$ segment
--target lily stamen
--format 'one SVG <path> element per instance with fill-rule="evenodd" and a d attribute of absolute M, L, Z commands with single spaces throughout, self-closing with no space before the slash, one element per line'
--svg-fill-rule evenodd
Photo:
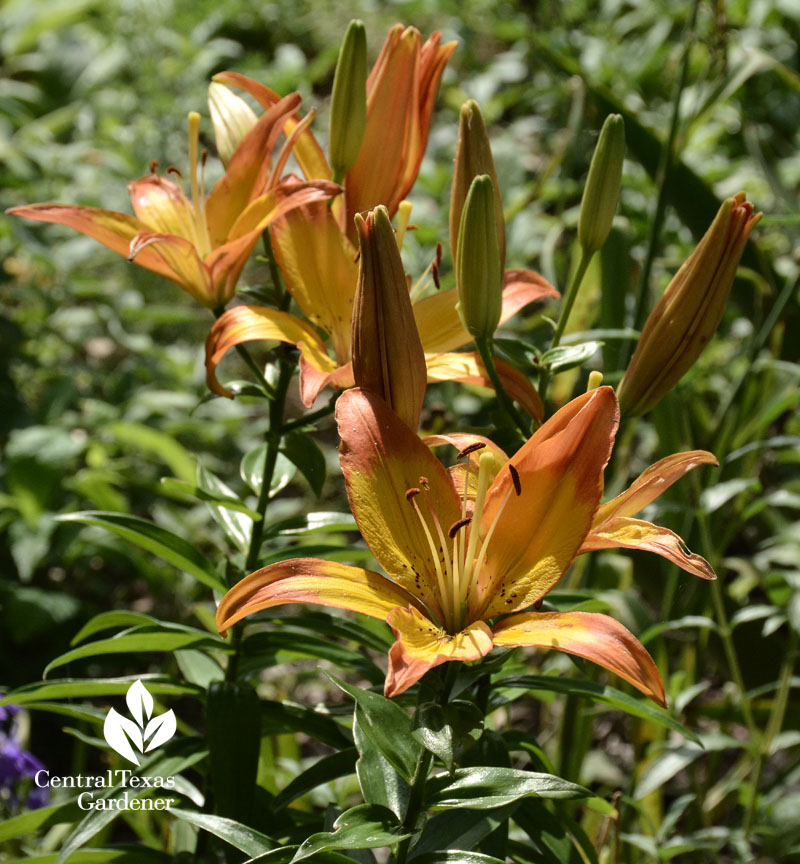
<path fill-rule="evenodd" d="M 419 508 L 415 499 L 420 492 L 419 488 L 411 488 L 406 491 L 406 499 L 412 506 L 421 524 L 426 537 L 436 573 L 438 586 L 443 599 L 442 604 L 446 616 L 446 611 L 447 584 L 442 570 L 440 558 L 430 530 Z"/>

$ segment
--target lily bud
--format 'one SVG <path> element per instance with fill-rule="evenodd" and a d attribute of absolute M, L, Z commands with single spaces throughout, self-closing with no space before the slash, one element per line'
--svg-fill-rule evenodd
<path fill-rule="evenodd" d="M 693 252 L 675 275 L 646 321 L 634 354 L 618 390 L 621 410 L 632 416 L 650 411 L 692 366 L 714 334 L 722 317 L 741 256 L 750 233 L 763 214 L 753 214 L 753 205 L 746 201 L 743 192 L 723 202 L 712 224 Z"/>
<path fill-rule="evenodd" d="M 465 201 L 460 225 L 456 261 L 456 276 L 459 299 L 457 308 L 465 328 L 477 340 L 491 337 L 500 322 L 502 303 L 502 286 L 503 276 L 495 220 L 494 186 L 489 175 L 480 175 L 473 180 Z"/>
<path fill-rule="evenodd" d="M 225 167 L 241 141 L 256 124 L 258 119 L 255 113 L 245 101 L 224 85 L 213 81 L 209 86 L 208 95 L 208 103 L 215 136 L 217 151 Z"/>
<path fill-rule="evenodd" d="M 400 254 L 386 207 L 380 206 L 367 213 L 365 219 L 359 213 L 355 218 L 360 245 L 360 264 L 358 282 L 354 301 L 352 343 L 353 374 L 356 385 L 381 397 L 411 429 L 417 430 L 426 386 L 426 368 L 425 357 L 413 313 L 409 291 Z"/>
<path fill-rule="evenodd" d="M 365 27 L 361 20 L 352 20 L 347 29 L 340 51 L 335 73 L 332 93 L 329 144 L 330 163 L 336 179 L 341 179 L 353 165 L 358 154 L 365 129 L 367 98 L 366 92 L 367 70 L 367 48 Z"/>
<path fill-rule="evenodd" d="M 473 180 L 480 175 L 488 175 L 492 181 L 494 192 L 495 222 L 502 270 L 505 259 L 505 227 L 500 189 L 497 177 L 488 134 L 478 103 L 469 99 L 461 108 L 451 195 L 449 228 L 452 257 L 456 261 L 460 223 L 465 202 Z"/>
<path fill-rule="evenodd" d="M 625 149 L 625 136 L 623 119 L 620 115 L 614 114 L 606 118 L 592 159 L 582 199 L 578 225 L 578 240 L 585 252 L 591 254 L 603 246 L 611 229 L 619 196 Z"/>

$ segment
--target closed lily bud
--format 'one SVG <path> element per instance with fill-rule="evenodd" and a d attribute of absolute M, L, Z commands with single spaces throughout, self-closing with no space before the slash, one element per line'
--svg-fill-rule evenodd
<path fill-rule="evenodd" d="M 480 175 L 473 180 L 464 204 L 458 238 L 456 262 L 456 276 L 459 299 L 457 308 L 465 328 L 477 340 L 490 338 L 499 324 L 501 315 L 503 274 L 496 230 L 494 187 L 489 175 Z"/>
<path fill-rule="evenodd" d="M 692 366 L 714 334 L 722 318 L 738 265 L 750 232 L 760 219 L 762 214 L 753 214 L 753 204 L 746 201 L 743 192 L 723 202 L 712 224 L 695 249 L 673 278 L 646 321 L 635 351 L 618 391 L 621 410 L 630 415 L 640 415 L 652 409 Z"/>
<path fill-rule="evenodd" d="M 492 181 L 494 192 L 495 222 L 502 270 L 505 259 L 505 227 L 501 196 L 489 139 L 479 106 L 474 100 L 469 100 L 461 107 L 458 136 L 451 194 L 449 227 L 452 258 L 456 261 L 460 223 L 465 202 L 473 180 L 480 175 L 488 175 Z"/>
<path fill-rule="evenodd" d="M 605 119 L 592 160 L 582 199 L 578 225 L 578 240 L 584 251 L 591 254 L 603 246 L 611 229 L 619 196 L 625 149 L 625 136 L 623 119 L 620 115 L 612 114 Z"/>
<path fill-rule="evenodd" d="M 352 20 L 347 29 L 340 51 L 335 73 L 332 93 L 329 144 L 330 163 L 337 181 L 344 177 L 354 163 L 359 151 L 365 128 L 367 104 L 366 86 L 367 78 L 367 48 L 365 27 L 361 20 Z"/>
<path fill-rule="evenodd" d="M 258 119 L 255 113 L 245 101 L 221 83 L 213 82 L 209 84 L 208 101 L 216 142 L 217 151 L 225 167 L 241 141 L 256 124 Z"/>
<path fill-rule="evenodd" d="M 365 218 L 358 214 L 355 218 L 360 245 L 360 269 L 354 304 L 352 340 L 352 359 L 355 384 L 381 397 L 410 428 L 417 430 L 426 386 L 426 363 L 412 308 L 408 286 L 400 254 L 386 207 L 380 206 L 367 213 Z"/>

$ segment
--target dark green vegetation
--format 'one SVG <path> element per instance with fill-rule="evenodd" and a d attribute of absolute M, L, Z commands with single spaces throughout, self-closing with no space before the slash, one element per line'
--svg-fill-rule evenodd
<path fill-rule="evenodd" d="M 201 348 L 213 319 L 178 288 L 66 229 L 1 219 L 3 317 L 0 321 L 0 441 L 4 451 L 0 525 L 0 685 L 31 711 L 27 747 L 58 776 L 126 767 L 102 742 L 102 719 L 138 676 L 178 720 L 178 732 L 143 773 L 184 776 L 179 815 L 77 811 L 71 790 L 53 791 L 51 811 L 32 811 L 1 798 L 0 860 L 55 861 L 56 852 L 82 848 L 69 861 L 243 860 L 289 844 L 263 861 L 289 861 L 295 853 L 330 861 L 375 860 L 362 846 L 409 848 L 398 820 L 423 753 L 456 772 L 427 784 L 425 806 L 435 811 L 408 858 L 421 864 L 445 862 L 701 861 L 800 861 L 800 709 L 795 661 L 800 619 L 800 390 L 797 238 L 800 173 L 800 14 L 787 2 L 700 3 L 693 31 L 690 3 L 399 2 L 394 5 L 322 2 L 10 0 L 0 10 L 0 185 L 3 207 L 49 199 L 128 211 L 126 182 L 146 173 L 151 159 L 186 169 L 186 112 L 205 109 L 207 80 L 217 71 L 234 68 L 321 109 L 315 127 L 323 139 L 338 40 L 355 14 L 366 22 L 372 60 L 388 26 L 398 20 L 460 41 L 444 79 L 425 162 L 413 193 L 415 236 L 406 246 L 405 265 L 416 278 L 447 236 L 447 210 L 459 107 L 476 98 L 489 125 L 508 224 L 508 267 L 535 267 L 563 291 L 580 254 L 575 241 L 579 202 L 597 132 L 610 111 L 624 115 L 628 155 L 615 230 L 587 273 L 562 346 L 595 340 L 603 346 L 566 357 L 548 392 L 556 405 L 584 390 L 589 368 L 618 383 L 645 314 L 710 222 L 720 200 L 743 189 L 765 216 L 753 236 L 718 336 L 686 378 L 650 415 L 624 426 L 607 479 L 613 495 L 650 463 L 677 450 L 708 448 L 721 464 L 693 472 L 658 501 L 653 519 L 672 528 L 717 568 L 718 583 L 700 582 L 650 554 L 607 552 L 581 558 L 547 600 L 567 608 L 607 611 L 638 635 L 659 663 L 671 707 L 665 713 L 598 669 L 555 653 L 521 651 L 463 670 L 454 688 L 490 711 L 482 735 L 470 707 L 438 709 L 433 689 L 417 718 L 351 685 L 380 688 L 390 633 L 383 624 L 301 607 L 275 609 L 249 630 L 237 654 L 238 682 L 221 682 L 229 647 L 216 636 L 211 591 L 246 565 L 249 514 L 218 503 L 232 496 L 255 508 L 268 418 L 263 398 L 211 399 L 205 388 Z M 278 457 L 258 563 L 309 554 L 369 566 L 369 552 L 357 542 L 338 471 L 336 427 L 325 417 Z M 494 403 L 456 384 L 430 388 L 422 423 L 425 430 L 492 427 Z M 545 349 L 550 331 L 538 306 L 504 333 Z M 268 268 L 256 261 L 239 286 L 267 283 Z M 246 367 L 226 358 L 221 379 L 245 378 Z M 56 518 L 87 509 L 122 514 L 83 520 Z M 304 413 L 292 383 L 287 410 L 290 421 Z M 145 518 L 163 530 L 142 540 L 142 526 L 126 517 Z M 529 772 L 556 773 L 564 782 L 553 790 Z M 322 670 L 351 683 L 339 690 Z M 206 813 L 245 822 L 247 831 Z M 259 362 L 276 358 L 256 345 Z"/>

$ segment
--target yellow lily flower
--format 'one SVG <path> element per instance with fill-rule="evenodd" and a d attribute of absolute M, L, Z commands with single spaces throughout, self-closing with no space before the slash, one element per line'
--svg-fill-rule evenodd
<path fill-rule="evenodd" d="M 550 418 L 510 460 L 491 442 L 471 436 L 440 436 L 425 443 L 376 396 L 356 388 L 341 395 L 336 410 L 341 440 L 340 459 L 354 516 L 371 552 L 388 576 L 343 564 L 308 558 L 280 562 L 250 574 L 222 598 L 216 620 L 222 634 L 247 615 L 278 605 L 299 602 L 352 610 L 389 622 L 397 639 L 390 651 L 385 691 L 389 697 L 402 693 L 430 669 L 450 660 L 477 660 L 499 645 L 553 648 L 593 661 L 619 676 L 658 703 L 665 704 L 664 688 L 658 670 L 646 650 L 630 632 L 609 616 L 593 613 L 532 611 L 565 573 L 593 528 L 602 496 L 603 470 L 609 458 L 618 421 L 618 403 L 611 387 L 599 387 L 572 401 Z M 441 443 L 467 444 L 461 455 L 470 461 L 447 471 L 427 446 Z"/>
<path fill-rule="evenodd" d="M 189 114 L 190 198 L 177 183 L 153 173 L 129 184 L 134 216 L 98 208 L 46 203 L 11 208 L 9 214 L 46 222 L 62 223 L 87 235 L 138 264 L 176 282 L 202 304 L 215 310 L 230 301 L 243 267 L 262 231 L 276 219 L 302 204 L 330 198 L 340 188 L 328 182 L 301 183 L 295 180 L 277 183 L 295 140 L 290 134 L 273 167 L 269 167 L 276 140 L 301 100 L 295 93 L 273 105 L 242 140 L 228 162 L 226 172 L 206 199 L 204 184 L 205 153 L 199 154 L 199 114 Z"/>

